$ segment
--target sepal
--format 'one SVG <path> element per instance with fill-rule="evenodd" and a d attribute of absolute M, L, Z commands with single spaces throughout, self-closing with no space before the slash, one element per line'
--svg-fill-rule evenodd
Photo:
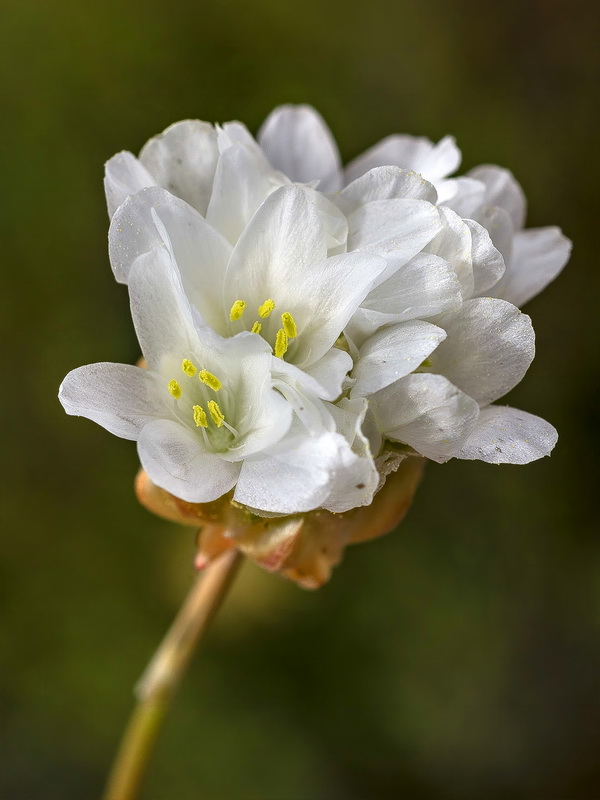
<path fill-rule="evenodd" d="M 371 540 L 392 530 L 402 521 L 410 506 L 423 472 L 425 459 L 417 457 L 407 457 L 387 480 L 370 505 L 355 508 L 340 514 L 320 509 L 303 514 L 280 517 L 260 517 L 245 507 L 232 501 L 230 493 L 210 503 L 188 503 L 154 485 L 142 469 L 137 476 L 135 487 L 138 499 L 148 510 L 171 521 L 198 527 L 196 567 L 202 568 L 227 549 L 236 547 L 263 568 L 275 572 L 307 589 L 317 589 L 329 580 L 333 568 L 341 561 L 345 547 L 349 544 Z"/>

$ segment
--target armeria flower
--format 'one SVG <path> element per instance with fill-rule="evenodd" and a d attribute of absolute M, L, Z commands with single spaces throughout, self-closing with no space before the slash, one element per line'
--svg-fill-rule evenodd
<path fill-rule="evenodd" d="M 201 321 L 223 336 L 231 336 L 244 330 L 256 333 L 269 343 L 275 356 L 304 369 L 314 366 L 324 357 L 339 360 L 344 375 L 349 366 L 349 357 L 341 351 L 330 352 L 341 332 L 378 277 L 386 268 L 386 261 L 368 251 L 328 256 L 327 237 L 321 214 L 300 188 L 286 185 L 267 198 L 248 224 L 234 247 L 192 208 L 162 189 L 148 189 L 129 198 L 114 217 L 110 232 L 110 248 L 113 267 L 120 278 L 127 282 L 130 269 L 138 255 L 157 249 L 168 251 L 181 276 L 186 293 Z"/>
<path fill-rule="evenodd" d="M 367 340 L 358 354 L 352 376 L 355 380 L 351 395 L 368 397 L 371 444 L 375 453 L 386 448 L 385 440 L 391 440 L 438 462 L 443 462 L 452 457 L 483 460 L 494 463 L 526 463 L 549 454 L 558 439 L 555 429 L 539 417 L 508 407 L 490 405 L 521 381 L 534 356 L 534 335 L 530 318 L 505 301 L 491 298 L 475 298 L 464 303 L 460 310 L 436 318 L 435 322 L 415 321 L 383 329 Z"/>
<path fill-rule="evenodd" d="M 487 230 L 477 222 L 460 218 L 453 210 L 444 206 L 437 207 L 438 218 L 430 221 L 429 231 L 436 234 L 424 243 L 420 240 L 418 252 L 413 238 L 402 239 L 399 245 L 395 239 L 386 239 L 384 232 L 392 226 L 390 220 L 399 215 L 408 198 L 430 203 L 433 209 L 437 196 L 434 187 L 416 173 L 395 167 L 375 167 L 331 198 L 352 221 L 357 221 L 357 230 L 348 236 L 348 247 L 360 249 L 367 246 L 387 259 L 388 266 L 351 320 L 346 332 L 358 346 L 372 333 L 384 326 L 413 319 L 429 319 L 440 313 L 458 309 L 464 300 L 493 286 L 504 273 L 504 262 L 501 254 L 495 247 Z"/>
<path fill-rule="evenodd" d="M 571 243 L 556 226 L 524 230 L 526 203 L 523 191 L 511 172 L 496 166 L 480 166 L 459 178 L 448 178 L 460 166 L 461 154 L 453 138 L 447 136 L 435 145 L 425 138 L 402 135 L 390 135 L 357 158 L 342 170 L 338 151 L 330 131 L 318 113 L 309 106 L 287 106 L 276 108 L 263 125 L 257 139 L 273 166 L 293 179 L 302 174 L 304 180 L 324 178 L 326 186 L 341 188 L 374 168 L 392 165 L 417 172 L 436 187 L 438 203 L 455 211 L 471 225 L 473 220 L 489 231 L 493 243 L 503 256 L 506 269 L 490 286 L 475 285 L 468 297 L 485 293 L 504 299 L 520 307 L 537 294 L 560 273 L 570 255 Z"/>
<path fill-rule="evenodd" d="M 208 502 L 235 488 L 233 499 L 257 511 L 284 514 L 303 512 L 320 507 L 339 512 L 370 502 L 378 484 L 377 470 L 360 429 L 366 409 L 361 401 L 333 406 L 352 361 L 348 353 L 333 347 L 342 329 L 386 263 L 371 254 L 354 254 L 328 258 L 324 232 L 316 211 L 299 188 L 285 187 L 268 199 L 234 249 L 190 207 L 165 192 L 164 207 L 134 205 L 148 225 L 137 227 L 133 261 L 120 263 L 127 273 L 136 328 L 149 371 L 122 365 L 95 365 L 71 372 L 61 390 L 61 399 L 68 412 L 90 417 L 118 435 L 137 439 L 141 463 L 155 483 L 188 502 Z M 136 255 L 143 239 L 145 253 Z M 189 289 L 186 297 L 180 275 Z"/>
<path fill-rule="evenodd" d="M 435 207 L 439 200 L 435 187 L 424 178 L 438 179 L 444 163 L 449 170 L 456 161 L 456 149 L 449 140 L 438 150 L 424 141 L 404 137 L 393 153 L 405 153 L 408 160 L 403 166 L 423 169 L 426 162 L 433 166 L 423 175 L 397 166 L 376 166 L 363 175 L 356 164 L 346 175 L 353 180 L 342 191 L 323 193 L 344 185 L 339 158 L 331 135 L 317 112 L 305 106 L 276 108 L 257 137 L 265 152 L 241 123 L 227 123 L 220 128 L 196 120 L 177 123 L 143 147 L 139 161 L 130 153 L 120 153 L 107 163 L 105 182 L 110 214 L 115 214 L 111 230 L 111 258 L 118 281 L 128 280 L 121 263 L 130 261 L 142 248 L 132 235 L 138 228 L 140 208 L 158 207 L 168 202 L 158 188 L 148 191 L 142 200 L 123 202 L 147 186 L 162 187 L 188 203 L 233 245 L 261 204 L 272 192 L 295 181 L 318 211 L 326 236 L 328 255 L 359 251 L 375 252 L 389 263 L 376 282 L 377 290 L 364 299 L 362 312 L 353 318 L 353 336 L 362 338 L 382 325 L 408 318 L 428 317 L 459 306 L 462 298 L 487 289 L 502 276 L 504 265 L 485 228 L 473 221 L 464 221 L 447 206 Z M 372 154 L 361 162 L 367 168 L 376 162 Z"/>
<path fill-rule="evenodd" d="M 524 197 L 511 174 L 496 167 L 482 167 L 460 178 L 451 178 L 461 159 L 452 136 L 436 144 L 409 136 L 389 136 L 343 169 L 334 139 L 320 116 L 308 106 L 282 106 L 269 116 L 255 140 L 240 122 L 216 126 L 194 120 L 177 123 L 147 143 L 138 159 L 125 151 L 107 162 L 105 184 L 111 223 L 108 246 L 116 279 L 129 285 L 134 319 L 149 371 L 118 365 L 93 365 L 69 374 L 60 392 L 66 410 L 92 418 L 119 435 L 137 439 L 143 467 L 137 490 L 143 504 L 170 518 L 208 520 L 200 545 L 201 561 L 230 546 L 238 546 L 262 564 L 310 587 L 324 582 L 346 543 L 360 538 L 354 527 L 360 506 L 386 507 L 385 518 L 392 520 L 394 485 L 404 512 L 419 479 L 424 457 L 442 463 L 453 457 L 522 464 L 550 453 L 557 439 L 555 428 L 532 414 L 494 404 L 522 379 L 535 353 L 532 321 L 517 309 L 560 271 L 571 246 L 557 228 L 524 231 Z M 280 518 L 268 523 L 252 515 Z"/>
<path fill-rule="evenodd" d="M 488 230 L 507 267 L 506 274 L 496 271 L 496 284 L 464 286 L 463 296 L 471 297 L 487 292 L 520 306 L 555 278 L 568 259 L 571 244 L 556 226 L 524 231 L 525 200 L 522 190 L 507 170 L 486 166 L 476 168 L 463 177 L 451 178 L 462 158 L 453 137 L 444 137 L 437 145 L 424 138 L 396 134 L 386 138 L 343 168 L 334 138 L 320 115 L 311 106 L 280 106 L 271 113 L 258 133 L 258 144 L 241 123 L 227 123 L 221 128 L 197 121 L 178 122 L 147 143 L 137 160 L 131 153 L 120 153 L 108 162 L 105 183 L 110 214 L 129 196 L 147 186 L 160 185 L 192 205 L 233 242 L 265 197 L 275 189 L 292 181 L 303 184 L 326 214 L 332 246 L 344 246 L 344 223 L 326 201 L 335 199 L 337 192 L 376 168 L 395 166 L 419 174 L 438 190 L 426 199 L 458 213 L 471 229 L 480 259 L 490 261 L 482 251 L 482 236 L 475 222 Z M 457 228 L 456 222 L 445 213 L 445 227 Z M 399 194 L 387 194 L 387 198 L 407 198 L 404 187 Z M 345 250 L 355 249 L 346 241 Z"/>
<path fill-rule="evenodd" d="M 60 400 L 68 413 L 88 417 L 122 438 L 137 440 L 141 463 L 153 481 L 188 502 L 208 502 L 221 496 L 236 486 L 236 491 L 244 491 L 248 466 L 265 448 L 276 443 L 288 432 L 292 419 L 291 407 L 272 386 L 270 347 L 259 337 L 244 332 L 227 340 L 195 324 L 191 310 L 165 253 L 153 251 L 135 262 L 132 268 L 130 286 L 132 313 L 138 337 L 148 368 L 106 363 L 86 366 L 69 373 L 60 388 Z"/>
<path fill-rule="evenodd" d="M 374 168 L 393 165 L 416 172 L 436 187 L 440 202 L 454 196 L 458 190 L 458 182 L 447 178 L 460 166 L 461 154 L 453 137 L 447 136 L 435 144 L 426 138 L 395 134 L 387 137 L 348 164 L 346 168 L 342 168 L 340 155 L 333 136 L 320 114 L 308 105 L 284 105 L 275 109 L 266 119 L 258 134 L 257 139 L 271 164 L 293 180 L 305 182 L 319 180 L 319 188 L 323 191 L 332 191 L 341 189 Z"/>
<path fill-rule="evenodd" d="M 558 227 L 552 226 L 525 230 L 526 200 L 522 189 L 510 171 L 496 166 L 480 166 L 466 174 L 471 187 L 458 192 L 449 203 L 463 216 L 469 216 L 488 229 L 495 245 L 502 254 L 506 267 L 505 273 L 489 291 L 492 296 L 502 298 L 520 307 L 542 291 L 560 272 L 569 259 L 572 244 Z"/>

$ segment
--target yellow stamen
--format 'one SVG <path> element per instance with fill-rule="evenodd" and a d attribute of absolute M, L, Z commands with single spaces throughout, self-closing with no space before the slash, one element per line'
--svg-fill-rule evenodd
<path fill-rule="evenodd" d="M 285 311 L 281 316 L 283 328 L 289 338 L 295 338 L 297 335 L 297 327 L 294 319 L 291 313 Z"/>
<path fill-rule="evenodd" d="M 201 370 L 198 375 L 200 381 L 216 392 L 222 388 L 222 384 L 220 380 L 214 375 L 206 370 Z"/>
<path fill-rule="evenodd" d="M 216 401 L 212 400 L 208 404 L 209 413 L 215 425 L 219 428 L 223 425 L 224 416 Z"/>
<path fill-rule="evenodd" d="M 262 324 L 257 321 L 255 321 L 251 329 L 251 332 L 259 335 L 262 329 Z"/>
<path fill-rule="evenodd" d="M 274 309 L 275 307 L 275 302 L 271 299 L 267 299 L 258 309 L 258 313 L 261 318 L 267 318 Z"/>
<path fill-rule="evenodd" d="M 176 380 L 171 380 L 168 385 L 168 390 L 172 396 L 176 399 L 180 398 L 182 394 L 181 388 L 179 384 Z"/>
<path fill-rule="evenodd" d="M 230 311 L 230 320 L 233 321 L 239 320 L 243 316 L 246 305 L 245 301 L 241 300 L 236 300 L 233 304 Z"/>
<path fill-rule="evenodd" d="M 430 359 L 426 358 L 419 366 L 419 370 L 421 368 L 428 368 L 432 366 L 432 362 Z"/>
<path fill-rule="evenodd" d="M 275 356 L 281 359 L 287 351 L 289 343 L 289 339 L 288 335 L 283 328 L 278 330 L 276 335 L 275 350 Z"/>
<path fill-rule="evenodd" d="M 202 427 L 204 428 L 208 427 L 207 415 L 202 407 L 198 405 L 194 405 L 192 408 L 194 421 L 197 427 Z"/>
<path fill-rule="evenodd" d="M 192 377 L 196 374 L 197 369 L 195 365 L 188 359 L 183 359 L 182 364 L 182 370 L 187 376 Z"/>

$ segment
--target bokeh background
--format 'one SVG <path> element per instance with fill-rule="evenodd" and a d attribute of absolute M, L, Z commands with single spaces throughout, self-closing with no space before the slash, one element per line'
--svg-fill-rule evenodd
<path fill-rule="evenodd" d="M 512 167 L 529 198 L 529 225 L 559 224 L 576 243 L 573 259 L 562 277 L 527 308 L 537 329 L 539 356 L 509 402 L 553 421 L 562 436 L 553 457 L 523 468 L 456 462 L 430 467 L 407 521 L 391 536 L 350 549 L 328 586 L 312 594 L 248 564 L 179 694 L 143 793 L 146 800 L 260 798 L 279 800 L 447 800 L 581 800 L 600 797 L 598 478 L 598 142 L 599 28 L 596 4 L 582 0 L 520 0 L 515 2 L 263 0 L 248 2 L 3 0 L 0 38 L 2 286 L 3 403 L 0 730 L 0 799 L 5 800 L 90 800 L 98 795 L 132 702 L 131 689 L 192 581 L 193 532 L 156 519 L 136 504 L 131 488 L 137 465 L 135 447 L 87 421 L 66 417 L 56 398 L 59 381 L 75 365 L 104 360 L 131 362 L 138 357 L 124 288 L 114 283 L 106 254 L 107 219 L 101 182 L 103 162 L 119 149 L 139 150 L 145 140 L 179 118 L 242 119 L 254 131 L 272 107 L 283 102 L 311 102 L 327 117 L 346 160 L 391 132 L 458 137 L 466 169 L 485 161 Z"/>

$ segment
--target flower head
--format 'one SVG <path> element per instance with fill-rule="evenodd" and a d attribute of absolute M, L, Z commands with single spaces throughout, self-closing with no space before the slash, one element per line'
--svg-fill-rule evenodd
<path fill-rule="evenodd" d="M 524 194 L 510 173 L 497 167 L 481 167 L 462 177 L 451 177 L 461 160 L 452 136 L 435 143 L 404 135 L 391 135 L 343 168 L 334 138 L 319 114 L 308 106 L 282 106 L 269 115 L 255 140 L 241 123 L 180 122 L 148 142 L 138 158 L 124 151 L 106 163 L 105 185 L 110 216 L 109 250 L 115 277 L 129 286 L 132 314 L 148 369 L 111 364 L 91 365 L 69 373 L 60 390 L 66 411 L 90 417 L 121 437 L 136 439 L 143 468 L 137 491 L 145 505 L 173 519 L 212 519 L 203 534 L 201 561 L 234 544 L 264 564 L 308 586 L 322 584 L 346 543 L 361 538 L 354 523 L 366 524 L 360 506 L 369 506 L 391 523 L 395 484 L 403 514 L 420 477 L 424 458 L 443 463 L 452 457 L 521 464 L 551 453 L 557 432 L 539 417 L 494 403 L 520 382 L 535 355 L 532 320 L 516 308 L 542 289 L 563 267 L 571 245 L 557 228 L 524 231 Z M 366 527 L 381 533 L 388 523 Z"/>

